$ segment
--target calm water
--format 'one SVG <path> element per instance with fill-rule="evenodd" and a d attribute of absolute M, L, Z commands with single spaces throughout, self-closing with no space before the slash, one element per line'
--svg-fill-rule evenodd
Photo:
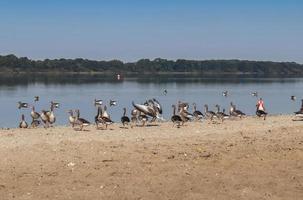
<path fill-rule="evenodd" d="M 61 102 L 61 107 L 55 111 L 57 118 L 57 124 L 67 124 L 67 110 L 79 108 L 81 112 L 81 116 L 93 122 L 94 117 L 96 114 L 96 109 L 92 103 L 95 98 L 104 100 L 107 105 L 110 99 L 118 100 L 118 105 L 114 107 L 110 107 L 109 111 L 114 121 L 119 121 L 122 114 L 122 108 L 126 106 L 129 114 L 131 107 L 131 101 L 141 103 L 150 98 L 157 98 L 164 107 L 164 118 L 168 119 L 172 112 L 171 105 L 176 103 L 178 100 L 190 102 L 196 102 L 199 110 L 202 110 L 202 105 L 209 104 L 210 109 L 214 109 L 214 104 L 220 104 L 222 108 L 229 109 L 229 104 L 232 100 L 237 106 L 237 108 L 250 115 L 254 114 L 257 98 L 250 95 L 251 91 L 258 91 L 259 95 L 265 100 L 265 105 L 269 114 L 292 113 L 298 110 L 301 104 L 302 93 L 303 89 L 303 78 L 255 78 L 229 77 L 203 78 L 196 76 L 163 76 L 129 77 L 122 80 L 116 80 L 116 77 L 92 76 L 77 76 L 47 76 L 24 76 L 2 77 L 0 81 L 0 127 L 15 127 L 19 124 L 21 113 L 25 114 L 27 121 L 30 122 L 30 109 L 17 109 L 17 102 L 20 101 L 34 104 L 33 100 L 36 95 L 40 96 L 40 101 L 35 104 L 36 110 L 40 112 L 43 109 L 49 109 L 49 103 L 51 100 Z M 224 90 L 230 91 L 230 96 L 226 97 L 221 96 Z M 290 99 L 291 94 L 297 96 L 297 101 L 291 101 Z M 168 91 L 167 95 L 162 94 L 164 89 Z"/>

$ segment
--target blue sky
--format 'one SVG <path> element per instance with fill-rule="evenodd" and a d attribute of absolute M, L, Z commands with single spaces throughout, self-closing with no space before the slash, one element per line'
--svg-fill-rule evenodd
<path fill-rule="evenodd" d="M 81 57 L 91 59 L 104 60 L 119 59 L 125 61 L 135 61 L 141 58 L 148 58 L 153 59 L 158 57 L 170 59 L 238 59 L 284 61 L 292 61 L 303 63 L 303 1 L 294 0 L 146 0 L 28 0 L 0 0 L 0 54 L 14 54 L 35 59 L 54 58 L 72 58 Z"/>

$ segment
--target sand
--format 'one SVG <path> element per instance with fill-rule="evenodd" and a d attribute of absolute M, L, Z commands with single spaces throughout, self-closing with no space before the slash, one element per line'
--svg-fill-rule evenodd
<path fill-rule="evenodd" d="M 15 199 L 26 200 L 63 199 L 86 200 L 101 199 L 214 199 L 303 199 L 303 122 L 292 122 L 292 116 L 282 116 L 269 116 L 266 121 L 251 116 L 241 120 L 228 120 L 223 123 L 197 122 L 192 122 L 181 128 L 172 128 L 171 122 L 159 123 L 159 126 L 139 127 L 124 129 L 120 128 L 120 124 L 112 125 L 110 130 L 96 130 L 93 126 L 82 132 L 75 131 L 70 127 L 57 127 L 46 129 L 42 128 L 22 130 L 18 129 L 0 130 L 0 200 Z"/>

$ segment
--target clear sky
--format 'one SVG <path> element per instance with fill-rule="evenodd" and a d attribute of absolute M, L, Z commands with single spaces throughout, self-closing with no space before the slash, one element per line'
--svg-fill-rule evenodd
<path fill-rule="evenodd" d="M 297 0 L 0 0 L 0 55 L 14 54 L 35 59 L 54 58 L 74 58 L 78 57 L 101 60 L 119 59 L 125 61 L 135 61 L 141 58 L 148 58 L 153 59 L 158 57 L 170 59 L 238 59 L 284 61 L 292 61 L 303 63 L 303 0 Z"/>

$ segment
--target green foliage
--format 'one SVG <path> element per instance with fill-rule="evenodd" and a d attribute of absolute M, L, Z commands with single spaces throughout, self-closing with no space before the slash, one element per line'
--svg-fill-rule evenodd
<path fill-rule="evenodd" d="M 0 72 L 5 73 L 109 73 L 133 73 L 144 74 L 155 73 L 153 74 L 162 73 L 191 73 L 207 75 L 234 74 L 271 75 L 303 75 L 303 65 L 292 62 L 280 62 L 258 61 L 234 60 L 206 60 L 200 61 L 179 59 L 175 61 L 158 58 L 152 60 L 146 59 L 142 59 L 132 63 L 124 63 L 118 60 L 104 61 L 96 61 L 79 58 L 75 59 L 56 59 L 52 60 L 48 59 L 42 60 L 31 60 L 25 57 L 21 57 L 19 58 L 14 55 L 8 55 L 4 56 L 0 56 Z"/>

